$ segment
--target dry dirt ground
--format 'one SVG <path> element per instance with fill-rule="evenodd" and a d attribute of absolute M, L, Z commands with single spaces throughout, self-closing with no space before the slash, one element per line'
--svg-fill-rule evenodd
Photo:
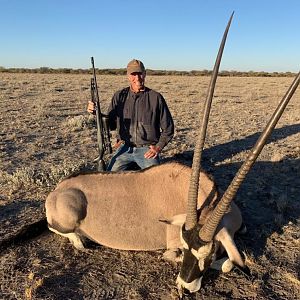
<path fill-rule="evenodd" d="M 46 74 L 2 74 L 0 76 L 0 229 L 0 299 L 178 299 L 175 282 L 180 266 L 162 260 L 162 251 L 141 252 L 113 250 L 96 244 L 88 245 L 93 250 L 89 254 L 75 251 L 67 240 L 48 231 L 44 221 L 44 202 L 47 195 L 63 177 L 77 170 L 95 168 L 93 160 L 97 155 L 96 144 L 96 134 L 92 118 L 85 112 L 86 102 L 90 97 L 90 75 Z M 184 299 L 297 299 L 300 292 L 299 270 L 300 162 L 300 88 L 295 94 L 258 160 L 240 189 L 235 200 L 241 209 L 248 230 L 247 234 L 236 238 L 237 245 L 244 254 L 252 275 L 249 279 L 237 269 L 225 275 L 211 269 L 206 273 L 201 290 L 193 295 L 184 295 Z M 277 104 L 283 97 L 293 78 L 254 78 L 220 77 L 217 82 L 203 158 L 204 168 L 213 175 L 221 191 L 225 190 L 266 124 Z M 205 97 L 209 81 L 208 77 L 150 76 L 146 79 L 148 86 L 159 91 L 165 96 L 175 120 L 176 132 L 174 139 L 163 152 L 164 160 L 178 160 L 190 165 L 199 121 L 199 113 Z M 126 78 L 122 76 L 98 76 L 102 106 L 105 111 L 114 91 L 127 85 Z"/>

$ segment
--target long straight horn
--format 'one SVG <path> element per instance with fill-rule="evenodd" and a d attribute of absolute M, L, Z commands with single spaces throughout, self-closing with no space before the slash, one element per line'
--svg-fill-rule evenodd
<path fill-rule="evenodd" d="M 299 72 L 285 95 L 279 104 L 261 135 L 254 146 L 251 151 L 248 155 L 246 161 L 242 165 L 238 172 L 225 192 L 223 196 L 212 213 L 210 217 L 201 229 L 199 233 L 200 238 L 205 241 L 211 241 L 213 238 L 217 227 L 223 216 L 227 211 L 237 191 L 259 155 L 276 125 L 289 101 L 298 87 L 300 80 L 300 72 Z"/>
<path fill-rule="evenodd" d="M 192 167 L 192 171 L 188 195 L 187 214 L 185 226 L 185 229 L 188 230 L 192 228 L 196 225 L 197 221 L 197 201 L 198 197 L 199 181 L 201 165 L 201 159 L 205 140 L 208 121 L 215 86 L 223 52 L 227 36 L 234 12 L 233 12 L 229 20 L 226 28 L 221 42 L 216 60 L 212 74 L 211 79 L 209 86 L 206 100 L 203 115 L 202 125 L 200 130 L 200 134 L 197 140 L 194 152 Z"/>

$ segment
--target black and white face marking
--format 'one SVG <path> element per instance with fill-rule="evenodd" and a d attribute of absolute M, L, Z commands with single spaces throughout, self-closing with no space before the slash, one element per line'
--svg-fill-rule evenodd
<path fill-rule="evenodd" d="M 201 284 L 202 278 L 204 273 L 215 259 L 215 249 L 213 241 L 209 242 L 205 242 L 201 240 L 199 236 L 200 226 L 196 225 L 194 228 L 188 231 L 182 228 L 181 233 L 181 239 L 184 249 L 184 254 L 183 261 L 180 273 L 177 278 L 177 286 L 180 294 L 184 288 L 185 289 L 192 293 L 197 291 L 201 288 Z"/>

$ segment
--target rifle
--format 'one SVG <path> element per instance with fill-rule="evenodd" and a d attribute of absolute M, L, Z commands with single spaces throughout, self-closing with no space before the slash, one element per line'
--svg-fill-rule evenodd
<path fill-rule="evenodd" d="M 112 153 L 112 147 L 111 147 L 108 117 L 102 114 L 101 111 L 99 96 L 95 70 L 94 63 L 94 58 L 91 56 L 91 60 L 93 72 L 93 76 L 91 79 L 91 99 L 95 106 L 96 115 L 97 135 L 97 139 L 99 156 L 94 160 L 98 165 L 98 171 L 105 171 L 106 167 L 105 163 L 103 159 L 105 152 Z"/>

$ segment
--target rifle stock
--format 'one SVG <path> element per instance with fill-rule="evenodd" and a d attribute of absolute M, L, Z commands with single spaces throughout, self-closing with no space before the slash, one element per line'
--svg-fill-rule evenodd
<path fill-rule="evenodd" d="M 106 171 L 106 166 L 105 162 L 103 158 L 105 152 L 112 153 L 112 149 L 110 139 L 109 125 L 102 119 L 107 118 L 102 114 L 101 109 L 96 77 L 96 73 L 94 65 L 94 59 L 95 58 L 91 57 L 92 68 L 93 72 L 93 76 L 91 79 L 91 101 L 95 104 L 96 118 L 97 135 L 98 151 L 99 155 L 95 160 L 98 166 L 98 171 Z"/>

